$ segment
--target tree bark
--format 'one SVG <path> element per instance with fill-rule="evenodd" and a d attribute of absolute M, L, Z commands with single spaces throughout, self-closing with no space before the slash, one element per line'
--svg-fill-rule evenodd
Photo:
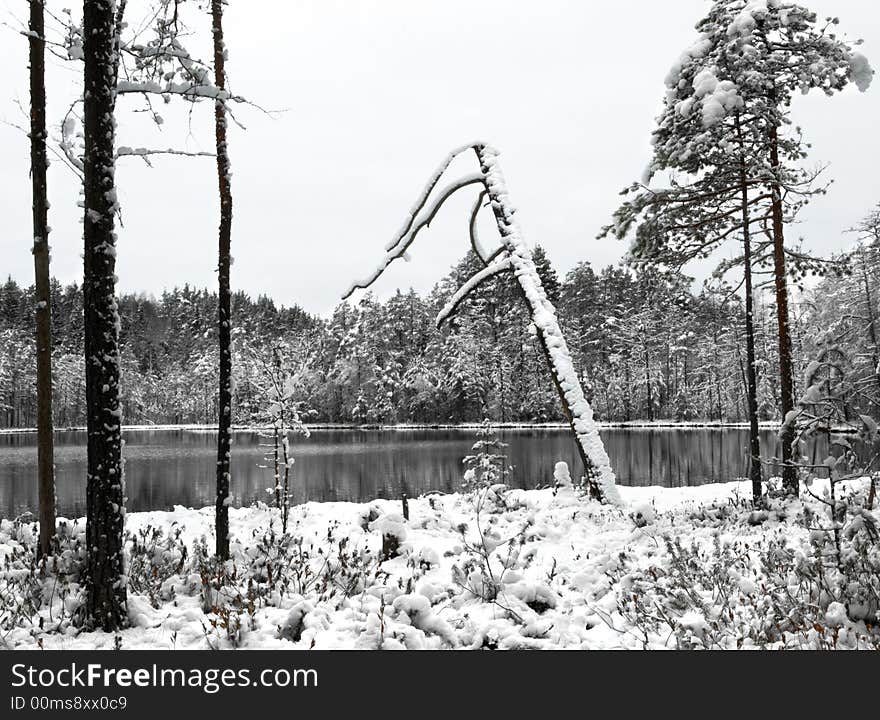
<path fill-rule="evenodd" d="M 784 242 L 783 212 L 780 180 L 778 175 L 781 171 L 779 156 L 778 131 L 777 126 L 771 126 L 769 131 L 771 164 L 775 179 L 771 182 L 772 229 L 774 248 L 774 276 L 777 311 L 781 406 L 783 423 L 780 433 L 780 440 L 782 447 L 782 470 L 783 484 L 787 492 L 797 495 L 798 489 L 797 470 L 793 462 L 794 427 L 787 421 L 794 408 L 794 391 L 792 349 L 789 314 Z"/>
<path fill-rule="evenodd" d="M 762 496 L 762 476 L 759 428 L 757 410 L 757 382 L 755 348 L 754 311 L 754 298 L 753 289 L 751 235 L 746 162 L 744 157 L 743 136 L 739 116 L 736 116 L 736 125 L 741 154 L 740 159 L 740 177 L 742 212 L 743 242 L 744 253 L 743 257 L 745 289 L 746 370 L 747 388 L 747 408 L 750 431 L 749 437 L 750 457 L 749 477 L 751 482 L 754 502 L 758 502 Z"/>
<path fill-rule="evenodd" d="M 35 274 L 36 325 L 35 330 L 37 373 L 36 383 L 37 407 L 39 537 L 39 553 L 42 558 L 49 554 L 56 523 L 52 402 L 52 347 L 50 269 L 47 183 L 45 57 L 44 0 L 30 0 L 29 41 L 31 111 L 30 126 L 33 227 L 33 250 Z"/>
<path fill-rule="evenodd" d="M 126 624 L 126 587 L 123 577 L 124 484 L 121 451 L 121 414 L 119 392 L 118 310 L 115 295 L 116 235 L 114 229 L 114 215 L 117 210 L 115 183 L 115 122 L 116 74 L 118 58 L 116 3 L 112 0 L 85 0 L 83 23 L 84 49 L 84 199 L 84 299 L 87 420 L 87 590 L 86 611 L 90 625 L 112 632 Z"/>
<path fill-rule="evenodd" d="M 230 250 L 233 207 L 227 137 L 227 113 L 224 99 L 218 97 L 215 101 L 215 121 L 216 151 L 220 207 L 218 267 L 219 284 L 218 311 L 219 367 L 219 409 L 217 458 L 216 527 L 216 555 L 225 560 L 229 555 L 229 530 L 228 509 L 230 482 L 231 432 L 232 405 L 231 306 L 230 271 L 231 261 Z M 213 45 L 216 87 L 222 91 L 226 87 L 225 64 L 225 51 L 222 22 L 223 10 L 223 0 L 212 0 Z"/>

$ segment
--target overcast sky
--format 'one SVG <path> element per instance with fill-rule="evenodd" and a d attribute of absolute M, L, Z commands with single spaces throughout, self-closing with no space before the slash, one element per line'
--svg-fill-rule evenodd
<path fill-rule="evenodd" d="M 695 36 L 693 26 L 709 5 L 703 0 L 602 2 L 589 0 L 230 0 L 225 20 L 232 90 L 280 113 L 269 117 L 246 107 L 236 111 L 247 130 L 233 129 L 230 144 L 235 202 L 233 286 L 323 315 L 331 310 L 352 278 L 375 266 L 431 171 L 451 148 L 478 138 L 497 146 L 527 241 L 543 245 L 561 274 L 583 259 L 600 266 L 617 261 L 623 249 L 620 243 L 593 239 L 618 203 L 618 190 L 639 177 L 650 157 L 649 136 L 664 92 L 663 79 L 672 63 Z M 211 158 L 158 158 L 152 170 L 130 157 L 119 166 L 118 181 L 125 225 L 119 231 L 118 272 L 121 290 L 153 293 L 182 284 L 215 287 L 217 206 L 215 169 Z M 836 183 L 830 194 L 813 202 L 796 231 L 812 249 L 831 251 L 846 243 L 841 234 L 880 201 L 875 176 L 880 150 L 880 82 L 864 95 L 852 88 L 832 99 L 820 94 L 797 100 L 793 114 L 813 145 L 812 162 L 828 162 Z M 0 196 L 4 210 L 0 235 L 0 274 L 30 285 L 33 280 L 27 139 L 18 131 L 0 124 Z M 471 197 L 450 202 L 412 249 L 412 262 L 395 264 L 375 288 L 383 296 L 398 287 L 428 290 L 467 249 L 467 215 Z M 82 281 L 81 230 L 75 177 L 58 162 L 50 169 L 52 272 L 63 282 Z M 122 98 L 118 108 L 120 145 L 213 149 L 212 105 L 195 105 L 190 116 L 169 110 L 161 135 L 132 113 L 134 101 Z M 27 103 L 27 40 L 0 27 L 0 120 L 27 123 L 15 102 Z M 836 14 L 849 37 L 865 39 L 864 53 L 880 67 L 880 6 L 866 0 L 806 0 L 819 14 Z M 79 67 L 50 62 L 50 117 L 57 123 L 76 92 Z M 27 16 L 25 0 L 0 0 L 0 13 L 7 24 Z"/>

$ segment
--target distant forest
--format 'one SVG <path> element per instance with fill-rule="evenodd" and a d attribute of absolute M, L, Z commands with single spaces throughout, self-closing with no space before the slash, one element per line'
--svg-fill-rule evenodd
<path fill-rule="evenodd" d="M 356 303 L 341 303 L 327 320 L 294 308 L 279 307 L 269 298 L 234 294 L 234 423 L 259 423 L 265 419 L 267 386 L 280 371 L 304 421 L 342 423 L 456 423 L 482 420 L 543 422 L 561 420 L 558 401 L 513 279 L 508 273 L 483 284 L 459 309 L 452 321 L 437 329 L 434 318 L 458 286 L 478 269 L 477 259 L 469 253 L 427 295 L 399 291 L 383 303 L 368 293 Z M 598 418 L 609 421 L 664 420 L 746 420 L 742 299 L 726 287 L 693 291 L 692 279 L 679 273 L 611 266 L 597 272 L 584 261 L 560 279 L 540 247 L 534 256 Z M 139 293 L 120 296 L 123 421 L 128 424 L 215 423 L 217 415 L 217 294 L 184 286 L 154 298 Z M 850 273 L 823 280 L 816 288 L 799 293 L 791 315 L 797 379 L 816 355 L 833 343 L 860 393 L 853 403 L 870 408 L 880 394 L 872 287 L 878 287 L 878 251 L 871 246 L 850 254 Z M 34 292 L 9 278 L 0 288 L 0 428 L 33 427 L 36 423 L 33 321 Z M 52 283 L 54 419 L 58 427 L 85 425 L 82 288 Z M 762 419 L 779 419 L 776 325 L 772 292 L 757 291 L 755 310 L 759 413 Z"/>

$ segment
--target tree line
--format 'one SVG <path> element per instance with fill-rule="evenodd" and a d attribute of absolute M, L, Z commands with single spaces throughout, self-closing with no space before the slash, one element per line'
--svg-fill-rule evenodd
<path fill-rule="evenodd" d="M 384 301 L 369 293 L 355 303 L 340 303 L 328 319 L 312 315 L 298 307 L 284 308 L 264 296 L 252 300 L 243 292 L 232 293 L 231 306 L 237 321 L 233 340 L 233 422 L 240 425 L 264 423 L 266 368 L 277 351 L 294 380 L 304 419 L 314 423 L 388 424 L 401 423 L 440 424 L 493 420 L 499 422 L 555 422 L 563 420 L 529 321 L 517 311 L 511 277 L 502 275 L 485 283 L 463 302 L 451 322 L 439 328 L 434 320 L 456 287 L 476 268 L 477 260 L 470 252 L 430 292 L 398 291 Z M 560 279 L 540 246 L 534 256 L 595 410 L 600 419 L 613 422 L 660 421 L 748 422 L 743 299 L 724 287 L 694 289 L 693 279 L 681 273 L 613 266 L 597 271 L 584 261 Z M 217 293 L 183 286 L 155 298 L 140 293 L 119 296 L 121 401 L 126 424 L 211 424 L 219 408 L 216 324 Z M 854 404 L 869 413 L 880 392 L 877 333 L 878 244 L 867 231 L 878 232 L 877 212 L 864 221 L 864 238 L 847 255 L 851 272 L 829 278 L 797 294 L 792 313 L 796 390 L 806 390 L 801 379 L 817 349 L 819 331 L 840 324 L 840 343 L 864 394 Z M 0 427 L 35 427 L 37 418 L 35 357 L 29 323 L 36 292 L 8 278 L 0 289 Z M 52 406 L 57 427 L 76 427 L 85 425 L 82 294 L 78 285 L 62 286 L 53 280 L 50 287 L 54 377 Z M 753 304 L 756 346 L 757 416 L 762 421 L 781 421 L 775 307 L 771 288 L 756 289 Z"/>

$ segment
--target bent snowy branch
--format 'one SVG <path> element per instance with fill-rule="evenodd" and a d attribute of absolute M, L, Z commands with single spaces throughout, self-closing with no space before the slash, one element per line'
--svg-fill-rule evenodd
<path fill-rule="evenodd" d="M 467 186 L 484 182 L 483 175 L 479 173 L 472 173 L 448 185 L 431 205 L 425 206 L 427 199 L 437 180 L 432 180 L 428 187 L 430 188 L 417 205 L 401 233 L 395 240 L 386 247 L 387 252 L 382 261 L 373 272 L 364 278 L 351 284 L 343 295 L 343 299 L 347 299 L 356 289 L 364 289 L 373 284 L 384 271 L 393 261 L 405 256 L 407 250 L 411 246 L 420 230 L 430 224 L 446 200 L 459 190 Z"/>
<path fill-rule="evenodd" d="M 386 251 L 391 251 L 410 230 L 417 216 L 424 207 L 434 189 L 453 160 L 464 152 L 473 149 L 477 143 L 473 143 L 457 148 L 448 154 L 434 172 L 414 205 L 411 209 L 403 226 L 398 233 L 395 239 L 389 242 L 385 247 Z"/>
<path fill-rule="evenodd" d="M 501 260 L 488 266 L 482 270 L 476 273 L 457 290 L 437 316 L 436 324 L 439 328 L 450 316 L 454 314 L 459 306 L 465 299 L 472 292 L 484 282 L 498 274 L 511 268 L 511 263 L 510 258 L 506 257 Z"/>

